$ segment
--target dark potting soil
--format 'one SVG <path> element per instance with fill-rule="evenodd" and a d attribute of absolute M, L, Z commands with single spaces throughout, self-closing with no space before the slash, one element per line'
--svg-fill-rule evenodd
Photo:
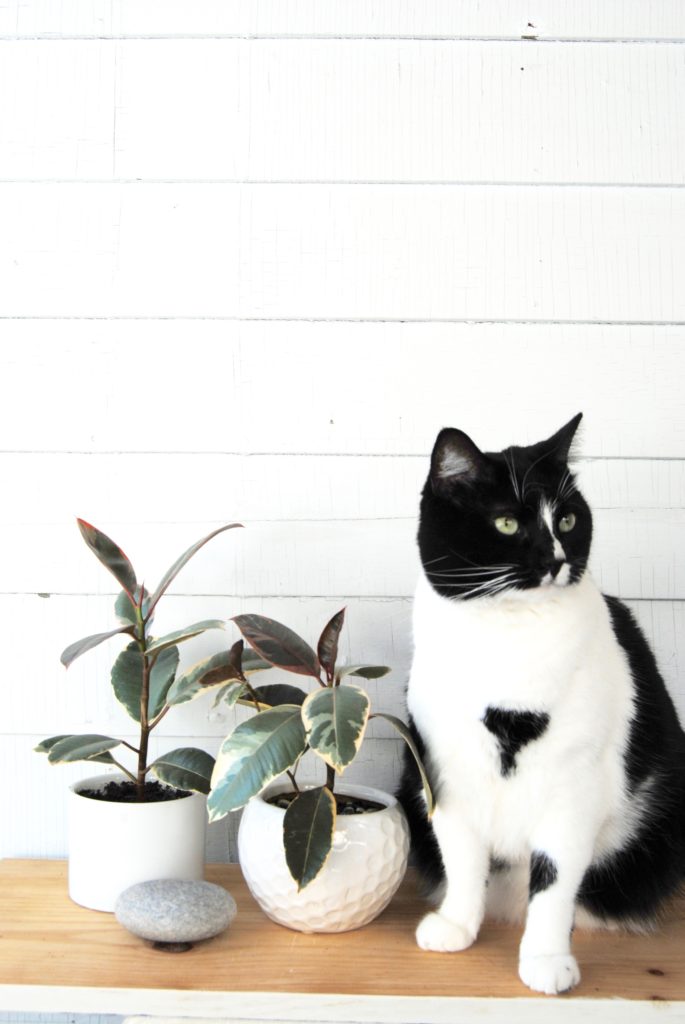
<path fill-rule="evenodd" d="M 92 799 L 109 802 L 135 803 L 140 802 L 151 803 L 178 799 L 190 796 L 190 792 L 162 785 L 157 781 L 146 781 L 143 801 L 138 801 L 136 785 L 130 781 L 108 782 L 104 787 L 96 789 L 84 789 L 78 791 L 79 795 Z"/>
<path fill-rule="evenodd" d="M 337 815 L 350 815 L 376 812 L 385 809 L 384 805 L 367 799 L 334 793 Z M 289 807 L 298 794 L 294 792 L 278 793 L 265 801 L 284 810 Z"/>

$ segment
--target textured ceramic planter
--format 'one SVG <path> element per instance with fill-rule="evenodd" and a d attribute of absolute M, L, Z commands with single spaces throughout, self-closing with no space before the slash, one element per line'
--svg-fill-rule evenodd
<path fill-rule="evenodd" d="M 138 882 L 164 878 L 203 879 L 205 847 L 206 797 L 196 793 L 174 800 L 143 804 L 103 801 L 82 796 L 79 790 L 103 788 L 109 781 L 119 781 L 123 776 L 103 775 L 82 780 L 71 787 L 69 798 L 69 896 L 78 904 L 96 910 L 113 911 L 117 897 L 125 889 Z"/>
<path fill-rule="evenodd" d="M 379 790 L 357 786 L 338 785 L 335 791 L 375 801 L 384 805 L 384 810 L 352 816 L 338 816 L 331 854 L 321 873 L 299 893 L 286 864 L 283 846 L 283 822 L 285 811 L 267 802 L 260 796 L 253 799 L 244 810 L 239 829 L 238 848 L 241 868 L 251 892 L 267 916 L 279 924 L 304 932 L 340 932 L 362 927 L 382 912 L 397 889 L 405 873 L 409 849 L 409 833 L 404 813 L 394 797 Z M 288 790 L 290 786 L 280 783 L 268 788 L 263 796 L 268 797 Z"/>

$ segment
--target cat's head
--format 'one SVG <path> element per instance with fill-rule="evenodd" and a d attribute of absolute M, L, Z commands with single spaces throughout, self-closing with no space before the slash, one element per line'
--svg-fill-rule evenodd
<path fill-rule="evenodd" d="M 465 433 L 449 427 L 440 431 L 432 453 L 430 474 L 423 490 L 418 538 L 420 555 L 426 575 L 436 592 L 451 599 L 471 599 L 539 589 L 551 592 L 579 581 L 587 565 L 592 533 L 592 515 L 568 467 L 569 451 L 582 414 L 577 415 L 549 439 L 528 447 L 510 447 L 498 453 L 483 453 Z"/>

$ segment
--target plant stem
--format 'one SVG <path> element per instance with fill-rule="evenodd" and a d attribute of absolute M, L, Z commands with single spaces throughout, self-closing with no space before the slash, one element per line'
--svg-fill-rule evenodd
<path fill-rule="evenodd" d="M 259 699 L 256 693 L 250 683 L 245 678 L 244 684 L 250 696 L 254 703 L 256 711 L 259 712 L 261 711 Z"/>
<path fill-rule="evenodd" d="M 130 750 L 135 753 L 138 754 L 139 752 L 138 748 L 135 747 L 126 741 L 125 740 L 121 740 L 121 744 L 125 746 Z"/>
<path fill-rule="evenodd" d="M 150 732 L 157 725 L 168 712 L 171 706 L 166 704 L 157 716 L 149 725 Z"/>
<path fill-rule="evenodd" d="M 147 766 L 148 747 L 150 728 L 148 713 L 150 682 L 150 666 L 146 653 L 145 637 L 140 642 L 141 653 L 143 660 L 143 666 L 140 709 L 140 746 L 138 752 L 137 779 L 136 778 L 137 799 L 140 803 L 144 801 L 145 781 Z"/>
<path fill-rule="evenodd" d="M 335 780 L 336 773 L 334 768 L 329 765 L 326 766 L 327 778 L 326 783 L 327 787 L 332 794 L 334 790 Z"/>
<path fill-rule="evenodd" d="M 298 785 L 294 774 L 289 771 L 285 771 L 290 780 L 295 792 L 297 793 L 301 792 Z"/>
<path fill-rule="evenodd" d="M 136 776 L 126 769 L 125 766 L 118 761 L 112 756 L 112 761 L 132 782 L 137 783 Z"/>

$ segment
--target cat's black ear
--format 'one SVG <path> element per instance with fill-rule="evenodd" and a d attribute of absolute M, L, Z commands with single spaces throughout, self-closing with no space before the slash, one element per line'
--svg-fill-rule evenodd
<path fill-rule="evenodd" d="M 560 463 L 567 464 L 570 451 L 578 426 L 584 414 L 580 413 L 573 418 L 555 434 L 543 443 L 542 447 Z"/>
<path fill-rule="evenodd" d="M 447 495 L 452 494 L 456 486 L 465 485 L 470 487 L 489 473 L 488 459 L 465 433 L 453 428 L 444 428 L 437 437 L 431 459 L 431 472 L 430 476 L 433 492 L 439 495 Z"/>

